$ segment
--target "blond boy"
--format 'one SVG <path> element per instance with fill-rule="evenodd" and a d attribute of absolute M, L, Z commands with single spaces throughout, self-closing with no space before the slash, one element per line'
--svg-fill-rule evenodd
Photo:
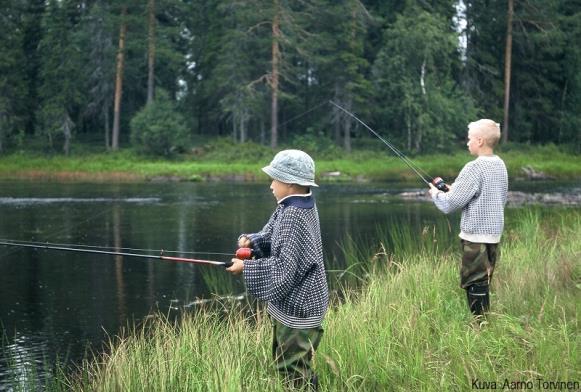
<path fill-rule="evenodd" d="M 460 232 L 463 253 L 460 273 L 461 277 L 460 285 L 467 291 L 468 306 L 474 315 L 479 316 L 488 311 L 490 305 L 489 287 L 498 257 L 498 249 L 504 226 L 504 208 L 506 203 L 508 188 L 508 177 L 506 167 L 502 159 L 494 154 L 494 149 L 500 138 L 500 126 L 490 119 L 482 119 L 468 124 L 468 150 L 476 159 L 466 164 L 447 192 L 441 192 L 430 183 L 430 193 L 437 208 L 446 214 L 458 209 L 462 209 Z"/>

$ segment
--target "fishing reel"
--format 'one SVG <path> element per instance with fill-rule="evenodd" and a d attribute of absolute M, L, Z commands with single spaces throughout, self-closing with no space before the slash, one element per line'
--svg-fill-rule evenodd
<path fill-rule="evenodd" d="M 244 260 L 251 259 L 254 255 L 254 251 L 250 248 L 238 248 L 235 253 L 235 257 L 240 260 Z M 233 261 L 227 261 L 223 263 L 224 267 L 227 268 L 233 265 Z"/>
<path fill-rule="evenodd" d="M 450 188 L 449 187 L 444 181 L 441 177 L 436 177 L 432 179 L 432 184 L 439 190 L 443 192 L 448 192 Z"/>
<path fill-rule="evenodd" d="M 237 249 L 235 254 L 236 258 L 242 260 L 246 260 L 252 258 L 254 255 L 254 253 L 252 249 L 250 248 L 240 248 L 238 249 Z"/>

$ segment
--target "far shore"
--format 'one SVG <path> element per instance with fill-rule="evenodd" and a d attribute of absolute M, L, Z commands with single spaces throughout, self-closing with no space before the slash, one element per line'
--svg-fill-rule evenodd
<path fill-rule="evenodd" d="M 79 154 L 71 156 L 16 153 L 0 156 L 0 180 L 17 180 L 102 183 L 107 182 L 141 182 L 224 181 L 244 182 L 263 181 L 265 176 L 260 169 L 269 163 L 270 154 L 257 157 L 237 157 L 185 156 L 169 159 L 146 157 L 127 150 L 114 153 L 97 153 Z M 348 182 L 421 182 L 414 172 L 401 160 L 382 151 L 359 151 L 337 156 L 319 156 L 313 153 L 317 168 L 317 181 L 323 183 Z M 581 161 L 578 154 L 567 153 L 548 147 L 535 147 L 527 151 L 511 151 L 498 153 L 506 162 L 510 178 L 514 180 L 547 180 L 572 181 L 581 180 Z M 440 176 L 451 182 L 464 165 L 473 158 L 467 152 L 459 151 L 453 154 L 421 155 L 413 158 L 413 162 L 424 172 L 424 176 Z"/>

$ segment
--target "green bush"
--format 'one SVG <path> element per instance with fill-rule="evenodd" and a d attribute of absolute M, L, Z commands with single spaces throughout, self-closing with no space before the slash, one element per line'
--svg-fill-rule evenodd
<path fill-rule="evenodd" d="M 147 105 L 134 116 L 130 123 L 131 131 L 131 142 L 137 149 L 149 154 L 169 156 L 177 152 L 185 150 L 189 144 L 188 135 L 185 119 L 176 109 L 174 104 L 163 90 L 158 90 L 156 100 L 152 103 Z"/>
<path fill-rule="evenodd" d="M 318 157 L 318 159 L 332 159 L 337 157 L 343 155 L 343 151 L 340 147 L 336 145 L 332 139 L 324 135 L 324 133 L 320 131 L 319 132 L 309 127 L 304 134 L 294 136 L 288 148 L 299 149 L 304 151 L 314 157 Z"/>
<path fill-rule="evenodd" d="M 227 162 L 257 162 L 270 160 L 273 156 L 273 150 L 268 146 L 264 146 L 254 142 L 249 141 L 244 143 L 239 143 L 235 142 L 229 137 L 219 137 L 211 140 L 202 146 L 200 146 L 200 150 L 197 158 L 208 161 Z"/>

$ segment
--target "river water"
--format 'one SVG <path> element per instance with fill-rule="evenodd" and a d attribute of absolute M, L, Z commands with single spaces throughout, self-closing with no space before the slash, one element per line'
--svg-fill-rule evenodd
<path fill-rule="evenodd" d="M 14 380 L 23 379 L 31 368 L 40 371 L 56 359 L 68 363 L 79 363 L 89 348 L 99 351 L 104 343 L 126 326 L 142 320 L 154 311 L 177 312 L 195 308 L 198 300 L 245 294 L 242 280 L 217 271 L 217 267 L 173 263 L 158 260 L 0 246 L 0 317 L 3 340 L 0 350 L 0 390 L 9 389 Z M 120 249 L 161 249 L 177 251 L 176 255 L 225 261 L 232 257 L 213 253 L 233 254 L 239 233 L 259 231 L 276 206 L 268 182 L 251 184 L 239 183 L 63 184 L 50 182 L 1 181 L 0 186 L 0 239 L 103 246 Z M 428 201 L 404 200 L 396 196 L 401 192 L 420 190 L 417 184 L 328 184 L 315 191 L 321 222 L 326 265 L 330 271 L 344 268 L 343 249 L 348 240 L 370 248 L 379 245 L 378 233 L 405 226 L 419 232 L 429 226 L 450 227 L 449 240 L 455 242 L 460 214 L 444 216 Z M 534 183 L 534 191 L 552 191 L 579 192 L 578 184 Z M 220 273 L 220 285 L 209 284 L 208 276 Z M 510 185 L 517 190 L 533 189 L 530 184 Z"/>

